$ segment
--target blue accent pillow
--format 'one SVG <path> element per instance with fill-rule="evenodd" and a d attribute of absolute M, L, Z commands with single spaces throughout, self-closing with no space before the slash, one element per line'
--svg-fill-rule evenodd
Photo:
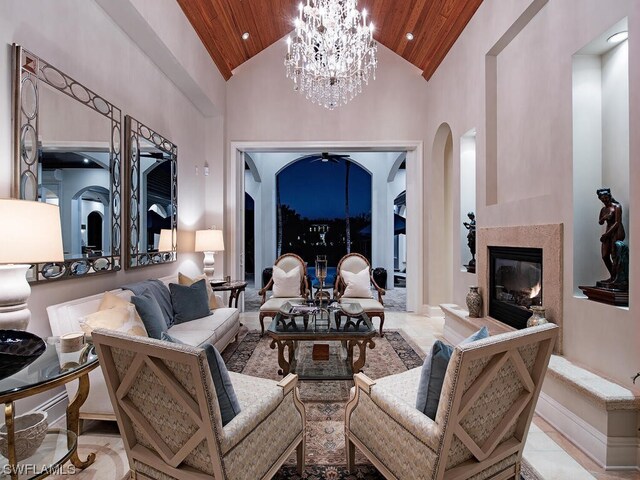
<path fill-rule="evenodd" d="M 188 286 L 171 283 L 169 287 L 170 292 L 175 324 L 178 324 L 205 317 L 210 314 L 209 303 L 209 298 L 206 286 L 205 280 L 203 279 Z"/>
<path fill-rule="evenodd" d="M 438 340 L 434 344 L 430 353 L 425 360 L 422 368 L 419 387 L 417 395 L 416 408 L 432 419 L 435 420 L 445 375 L 454 347 L 446 344 Z M 486 327 L 482 327 L 480 330 L 461 342 L 460 345 L 465 344 L 488 337 L 489 333 Z"/>
<path fill-rule="evenodd" d="M 230 422 L 234 417 L 240 413 L 241 409 L 238 401 L 226 366 L 218 350 L 212 344 L 206 344 L 204 348 L 215 388 L 223 426 Z M 173 343 L 182 344 L 184 343 L 165 332 L 162 335 L 162 340 L 168 341 Z"/>
<path fill-rule="evenodd" d="M 162 333 L 167 331 L 168 328 L 161 307 L 153 294 L 149 290 L 145 290 L 142 294 L 131 297 L 131 301 L 134 305 L 148 333 L 149 337 L 157 339 L 161 339 Z"/>

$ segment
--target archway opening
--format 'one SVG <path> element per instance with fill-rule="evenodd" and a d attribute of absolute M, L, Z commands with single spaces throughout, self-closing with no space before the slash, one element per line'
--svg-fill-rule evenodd
<path fill-rule="evenodd" d="M 432 220 L 425 224 L 425 234 L 428 241 L 428 251 L 424 258 L 426 263 L 424 270 L 426 276 L 424 280 L 425 291 L 424 296 L 426 303 L 431 307 L 436 307 L 442 303 L 451 302 L 453 297 L 453 247 L 454 243 L 453 212 L 453 139 L 451 127 L 446 123 L 442 123 L 437 131 L 434 140 L 431 154 L 433 167 L 431 177 L 426 179 L 429 186 L 427 207 L 434 214 L 429 216 Z"/>
<path fill-rule="evenodd" d="M 360 253 L 371 260 L 372 230 L 372 176 L 368 171 L 349 159 L 342 156 L 331 156 L 322 159 L 312 155 L 298 159 L 278 172 L 276 178 L 276 256 L 286 253 L 294 253 L 311 262 L 317 255 L 326 255 L 329 265 L 336 266 L 339 260 L 347 253 Z"/>
<path fill-rule="evenodd" d="M 94 252 L 102 252 L 103 224 L 103 217 L 98 211 L 92 211 L 87 218 L 87 239 L 88 247 L 92 248 Z"/>

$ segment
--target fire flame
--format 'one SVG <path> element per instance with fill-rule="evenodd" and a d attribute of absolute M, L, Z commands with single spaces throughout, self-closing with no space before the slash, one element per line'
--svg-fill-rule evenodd
<path fill-rule="evenodd" d="M 541 290 L 541 286 L 540 282 L 537 282 L 539 283 L 532 287 L 529 296 L 529 298 L 532 299 L 538 296 Z"/>

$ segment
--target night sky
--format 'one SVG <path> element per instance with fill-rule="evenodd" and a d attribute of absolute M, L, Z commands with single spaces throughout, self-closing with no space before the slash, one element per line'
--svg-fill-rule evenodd
<path fill-rule="evenodd" d="M 346 162 L 341 159 L 339 163 L 304 160 L 294 163 L 279 173 L 280 200 L 283 205 L 288 205 L 302 216 L 311 219 L 323 219 L 344 218 L 345 210 L 345 188 Z M 349 188 L 350 216 L 354 217 L 358 215 L 371 213 L 371 175 L 355 163 L 351 162 Z"/>

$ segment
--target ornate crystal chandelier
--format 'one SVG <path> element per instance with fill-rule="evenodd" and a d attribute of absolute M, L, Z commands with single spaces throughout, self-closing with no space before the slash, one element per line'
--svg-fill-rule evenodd
<path fill-rule="evenodd" d="M 372 74 L 374 79 L 377 62 L 377 44 L 373 39 L 373 23 L 367 24 L 367 12 L 363 9 L 361 14 L 357 9 L 357 0 L 306 0 L 306 5 L 299 3 L 299 16 L 295 21 L 295 33 L 293 38 L 287 37 L 288 51 L 285 60 L 286 76 L 294 81 L 294 90 L 305 94 L 308 99 L 331 110 L 351 100 L 362 91 L 362 83 L 368 84 L 369 78 Z"/>

